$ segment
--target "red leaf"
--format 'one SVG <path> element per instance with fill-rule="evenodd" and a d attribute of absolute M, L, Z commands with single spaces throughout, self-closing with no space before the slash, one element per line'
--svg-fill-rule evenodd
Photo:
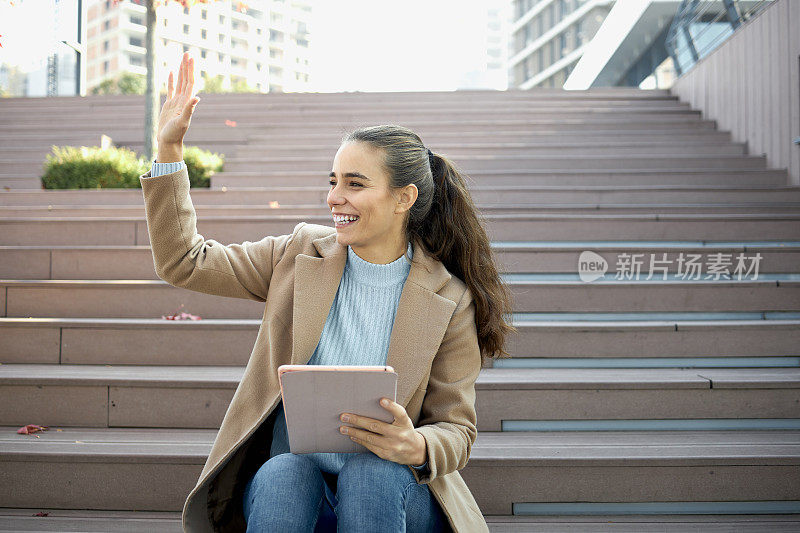
<path fill-rule="evenodd" d="M 41 426 L 33 424 L 29 424 L 19 428 L 17 431 L 18 434 L 32 434 L 39 431 L 44 431 L 48 430 L 48 426 Z"/>
<path fill-rule="evenodd" d="M 201 320 L 201 317 L 197 315 L 193 315 L 189 313 L 184 312 L 180 312 L 180 315 L 177 311 L 173 314 L 169 315 L 162 315 L 161 319 L 174 320 L 188 320 L 186 319 L 195 320 Z M 181 308 L 183 308 L 184 304 L 181 304 Z"/>

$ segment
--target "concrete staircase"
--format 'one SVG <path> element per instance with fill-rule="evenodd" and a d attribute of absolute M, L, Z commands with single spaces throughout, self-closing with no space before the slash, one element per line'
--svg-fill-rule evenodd
<path fill-rule="evenodd" d="M 476 383 L 479 435 L 467 467 L 461 471 L 493 531 L 799 531 L 800 515 L 800 189 L 788 186 L 786 169 L 772 169 L 667 91 L 601 89 L 579 92 L 544 90 L 504 92 L 228 95 L 203 95 L 185 142 L 226 154 L 225 171 L 212 177 L 212 189 L 192 191 L 200 233 L 226 243 L 290 232 L 298 220 L 332 225 L 325 203 L 328 173 L 343 130 L 356 125 L 395 122 L 412 127 L 434 151 L 446 154 L 467 172 L 505 275 L 514 293 L 514 334 L 506 347 L 515 357 L 486 365 Z M 181 531 L 180 510 L 201 469 L 253 346 L 263 308 L 257 302 L 219 298 L 170 287 L 154 274 L 140 190 L 39 191 L 38 167 L 51 144 L 98 145 L 100 133 L 140 151 L 143 119 L 139 97 L 0 99 L 0 154 L 5 162 L 0 176 L 0 531 Z M 708 272 L 705 262 L 728 258 L 734 268 L 738 255 L 760 258 L 757 276 Z M 609 264 L 604 277 L 589 284 L 578 279 L 578 256 L 589 249 Z M 701 256 L 702 272 L 687 277 L 677 270 L 680 257 Z M 639 278 L 628 276 L 617 260 L 639 254 L 643 264 Z M 204 320 L 171 322 L 160 317 L 182 309 Z M 48 432 L 19 436 L 15 430 L 26 423 L 51 426 Z M 651 257 L 667 266 L 647 280 Z"/>

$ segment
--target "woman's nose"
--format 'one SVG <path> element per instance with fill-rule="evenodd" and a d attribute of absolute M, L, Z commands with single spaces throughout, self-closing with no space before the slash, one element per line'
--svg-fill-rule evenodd
<path fill-rule="evenodd" d="M 327 200 L 328 204 L 337 205 L 343 203 L 344 198 L 340 191 L 334 186 L 328 193 Z"/>

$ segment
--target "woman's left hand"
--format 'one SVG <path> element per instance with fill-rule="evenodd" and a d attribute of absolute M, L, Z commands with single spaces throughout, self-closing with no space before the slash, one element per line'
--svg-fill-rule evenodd
<path fill-rule="evenodd" d="M 356 426 L 355 428 L 344 426 L 340 427 L 340 432 L 345 433 L 344 428 L 352 440 L 363 445 L 381 458 L 402 464 L 417 466 L 423 464 L 427 459 L 426 442 L 424 436 L 415 429 L 411 420 L 403 406 L 385 398 L 386 405 L 381 405 L 394 416 L 394 421 L 390 423 L 350 413 L 343 413 L 339 420 Z M 350 420 L 345 421 L 342 417 L 348 415 Z"/>

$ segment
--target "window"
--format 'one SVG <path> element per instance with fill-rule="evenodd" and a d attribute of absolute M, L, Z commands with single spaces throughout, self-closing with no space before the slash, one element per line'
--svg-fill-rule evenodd
<path fill-rule="evenodd" d="M 204 79 L 208 76 L 207 75 L 206 71 L 202 70 L 201 71 L 201 78 L 205 78 Z"/>
<path fill-rule="evenodd" d="M 559 50 L 558 57 L 561 58 L 565 56 L 569 52 L 567 42 L 566 35 L 563 31 L 559 36 Z"/>
<path fill-rule="evenodd" d="M 578 20 L 575 27 L 576 29 L 576 45 L 580 47 L 583 43 L 582 22 L 581 20 Z"/>
<path fill-rule="evenodd" d="M 127 58 L 129 59 L 129 64 L 135 66 L 142 66 L 144 65 L 144 61 L 142 57 L 138 55 L 131 55 Z"/>
<path fill-rule="evenodd" d="M 269 74 L 272 76 L 282 76 L 283 74 L 283 70 L 281 67 L 269 66 Z"/>
<path fill-rule="evenodd" d="M 257 63 L 256 66 L 257 66 L 257 70 L 260 71 L 262 66 L 260 63 Z"/>
<path fill-rule="evenodd" d="M 130 36 L 129 39 L 129 44 L 133 46 L 142 47 L 143 47 L 143 43 L 141 38 L 139 37 Z"/>
<path fill-rule="evenodd" d="M 304 39 L 297 39 L 296 42 L 297 45 L 300 46 L 304 47 L 308 47 L 308 40 Z"/>
<path fill-rule="evenodd" d="M 208 10 L 205 9 L 201 10 L 201 18 L 204 20 L 208 19 L 207 18 L 207 11 Z"/>
<path fill-rule="evenodd" d="M 183 32 L 184 34 L 188 34 L 189 32 L 189 25 L 185 24 L 183 26 Z"/>
<path fill-rule="evenodd" d="M 201 57 L 201 58 L 205 59 L 207 54 L 206 50 L 204 49 L 202 49 L 200 53 Z"/>
<path fill-rule="evenodd" d="M 162 39 L 163 45 L 163 46 L 167 46 L 167 41 L 166 39 Z"/>
<path fill-rule="evenodd" d="M 257 53 L 261 53 L 262 51 L 262 46 L 258 45 L 260 46 L 257 46 Z"/>
<path fill-rule="evenodd" d="M 218 60 L 219 62 L 223 62 L 224 60 L 224 55 L 222 53 L 218 53 Z"/>
<path fill-rule="evenodd" d="M 165 26 L 166 28 L 167 24 L 167 19 L 163 19 L 163 26 Z"/>
<path fill-rule="evenodd" d="M 189 50 L 189 46 L 185 44 L 183 44 L 183 52 L 188 52 Z"/>
<path fill-rule="evenodd" d="M 224 43 L 224 35 L 222 34 L 218 34 L 218 41 L 220 44 Z"/>
<path fill-rule="evenodd" d="M 184 11 L 183 9 L 184 14 L 189 14 L 189 9 L 188 7 L 184 7 Z"/>
<path fill-rule="evenodd" d="M 272 42 L 283 42 L 284 33 L 270 29 L 269 41 Z"/>
<path fill-rule="evenodd" d="M 109 63 L 107 60 L 103 62 L 103 71 L 106 72 L 108 71 L 109 67 Z"/>
<path fill-rule="evenodd" d="M 103 26 L 104 30 L 109 30 L 110 26 L 110 21 L 108 20 L 106 20 Z"/>
<path fill-rule="evenodd" d="M 262 34 L 262 30 L 261 28 L 257 28 L 257 35 L 261 35 Z"/>
<path fill-rule="evenodd" d="M 201 37 L 202 39 L 206 39 L 207 37 L 207 30 L 205 29 L 201 29 Z"/>
<path fill-rule="evenodd" d="M 109 48 L 109 41 L 105 40 L 103 44 L 103 50 L 104 52 L 108 52 Z"/>
<path fill-rule="evenodd" d="M 223 24 L 225 23 L 225 19 L 224 15 L 219 15 L 219 24 Z"/>
<path fill-rule="evenodd" d="M 144 25 L 143 19 L 141 17 L 132 15 L 131 14 L 130 21 L 133 24 L 140 25 Z"/>

